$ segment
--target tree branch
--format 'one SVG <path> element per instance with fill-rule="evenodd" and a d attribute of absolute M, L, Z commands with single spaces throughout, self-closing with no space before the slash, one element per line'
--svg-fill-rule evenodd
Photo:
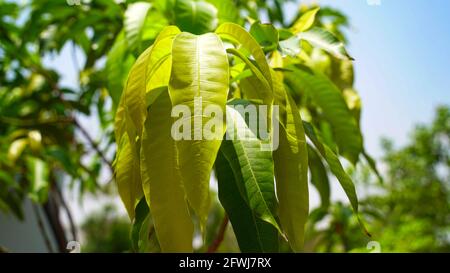
<path fill-rule="evenodd" d="M 44 226 L 43 223 L 43 222 L 37 207 L 35 204 L 32 204 L 33 210 L 37 220 L 38 225 L 42 235 L 47 248 L 50 253 L 52 253 L 54 252 L 51 243 Z"/>
<path fill-rule="evenodd" d="M 211 245 L 209 247 L 207 251 L 207 253 L 212 253 L 216 252 L 222 242 L 224 238 L 225 231 L 229 221 L 228 217 L 225 213 L 222 223 L 220 227 L 217 235 L 215 239 Z"/>

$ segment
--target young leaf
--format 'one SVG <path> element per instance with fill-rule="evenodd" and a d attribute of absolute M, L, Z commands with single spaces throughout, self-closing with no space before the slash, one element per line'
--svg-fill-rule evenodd
<path fill-rule="evenodd" d="M 134 219 L 135 207 L 136 203 L 142 196 L 142 190 L 139 166 L 138 153 L 136 145 L 131 143 L 128 134 L 124 134 L 119 145 L 115 167 L 115 174 L 118 191 L 122 201 L 124 204 L 130 218 L 130 219 Z"/>
<path fill-rule="evenodd" d="M 320 7 L 317 7 L 304 13 L 294 24 L 291 29 L 294 34 L 296 34 L 308 30 L 313 24 L 317 13 L 320 9 Z"/>
<path fill-rule="evenodd" d="M 316 131 L 312 125 L 304 121 L 303 124 L 307 135 L 317 149 L 321 155 L 327 162 L 331 171 L 336 177 L 340 183 L 346 194 L 356 214 L 358 213 L 358 199 L 356 193 L 355 187 L 349 175 L 345 171 L 342 166 L 337 155 L 326 145 L 322 142 L 320 135 L 316 133 Z"/>
<path fill-rule="evenodd" d="M 362 151 L 362 137 L 357 123 L 347 106 L 342 94 L 336 86 L 324 75 L 301 65 L 290 65 L 284 73 L 286 82 L 293 88 L 294 92 L 304 92 L 307 96 L 311 97 L 314 103 L 321 108 L 324 117 L 331 125 L 334 138 L 339 148 L 339 153 L 354 164 L 357 162 L 359 155 Z"/>
<path fill-rule="evenodd" d="M 269 52 L 274 50 L 277 48 L 278 44 L 279 37 L 277 29 L 271 24 L 263 24 L 259 22 L 254 22 L 256 23 L 253 23 L 250 29 L 250 33 L 260 45 L 264 48 L 264 52 Z"/>
<path fill-rule="evenodd" d="M 235 175 L 230 164 L 220 150 L 216 158 L 215 167 L 218 184 L 218 191 L 219 199 L 229 218 L 238 242 L 240 250 L 245 253 L 278 252 L 278 232 L 276 228 L 270 224 L 256 217 L 244 199 L 239 192 L 238 184 L 243 185 L 241 169 L 237 166 Z"/>
<path fill-rule="evenodd" d="M 137 2 L 129 5 L 125 13 L 125 19 L 124 24 L 125 34 L 128 46 L 132 50 L 138 47 L 141 40 L 141 35 L 147 14 L 152 4 L 145 2 Z"/>
<path fill-rule="evenodd" d="M 330 201 L 330 185 L 328 177 L 327 172 L 321 158 L 317 153 L 315 149 L 308 145 L 308 158 L 309 168 L 311 176 L 311 183 L 315 186 L 319 193 L 321 200 L 321 208 L 327 209 L 329 205 Z"/>
<path fill-rule="evenodd" d="M 283 86 L 282 78 L 273 71 L 273 82 L 275 99 L 274 104 L 279 105 L 280 113 L 279 147 L 273 153 L 276 180 L 277 194 L 279 201 L 279 216 L 281 225 L 287 236 L 290 246 L 294 251 L 299 252 L 303 248 L 305 224 L 308 216 L 309 206 L 308 181 L 307 177 L 308 169 L 308 158 L 305 135 L 301 118 L 296 105 Z"/>
<path fill-rule="evenodd" d="M 48 194 L 49 184 L 50 186 L 49 179 L 49 171 L 48 164 L 39 158 L 30 156 L 26 161 L 29 172 L 27 176 L 30 183 L 30 187 L 29 194 L 31 199 L 35 202 L 39 203 L 43 203 L 47 200 Z"/>
<path fill-rule="evenodd" d="M 151 211 L 157 237 L 162 251 L 165 252 L 192 252 L 193 226 L 185 198 L 185 194 L 181 180 L 182 180 L 177 160 L 177 152 L 175 146 L 175 142 L 171 135 L 172 120 L 171 113 L 172 104 L 166 89 L 155 101 L 149 108 L 141 145 L 141 170 L 143 190 Z"/>
<path fill-rule="evenodd" d="M 169 92 L 173 107 L 187 106 L 189 110 L 189 116 L 183 116 L 183 119 L 188 119 L 190 123 L 189 139 L 182 139 L 175 142 L 179 153 L 179 166 L 183 175 L 182 179 L 186 192 L 188 201 L 199 218 L 202 229 L 205 224 L 210 204 L 209 197 L 209 187 L 210 175 L 226 126 L 223 118 L 218 115 L 212 117 L 205 114 L 204 110 L 208 107 L 216 107 L 224 113 L 229 87 L 229 71 L 227 55 L 220 39 L 217 35 L 211 33 L 198 36 L 188 33 L 181 33 L 174 39 L 172 50 L 172 72 L 169 84 Z M 205 139 L 202 128 L 195 128 L 212 122 L 217 125 L 215 129 L 215 137 L 210 140 Z"/>
<path fill-rule="evenodd" d="M 217 10 L 215 6 L 207 2 L 201 0 L 197 1 L 185 0 L 176 0 L 175 3 L 173 12 L 175 23 L 178 26 L 184 31 L 196 34 L 202 34 L 214 30 L 216 27 L 218 22 L 217 15 Z"/>
<path fill-rule="evenodd" d="M 235 175 L 243 175 L 237 179 L 238 187 L 243 197 L 255 215 L 261 219 L 271 224 L 281 232 L 274 215 L 277 208 L 277 202 L 275 194 L 273 172 L 273 162 L 271 152 L 262 149 L 263 141 L 259 140 L 254 132 L 248 127 L 244 118 L 238 111 L 231 107 L 227 107 L 227 134 L 233 140 L 223 140 L 221 150 L 230 164 Z M 240 136 L 247 136 L 241 140 Z M 242 184 L 238 183 L 242 181 Z"/>
<path fill-rule="evenodd" d="M 337 58 L 345 60 L 354 60 L 346 51 L 344 43 L 342 42 L 330 32 L 324 29 L 315 27 L 308 31 L 298 34 L 301 39 L 306 41 L 312 45 L 312 46 L 317 47 L 324 50 Z"/>
<path fill-rule="evenodd" d="M 222 37 L 230 40 L 241 45 L 244 48 L 252 55 L 256 62 L 256 65 L 264 76 L 270 87 L 272 87 L 271 72 L 264 53 L 258 43 L 245 29 L 240 26 L 236 24 L 230 23 L 225 23 L 216 28 L 216 33 Z"/>

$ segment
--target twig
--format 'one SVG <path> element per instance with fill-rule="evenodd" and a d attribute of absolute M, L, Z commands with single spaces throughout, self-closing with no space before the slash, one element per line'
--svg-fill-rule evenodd
<path fill-rule="evenodd" d="M 61 204 L 65 211 L 68 218 L 72 235 L 74 241 L 77 241 L 77 232 L 73 218 L 70 210 L 65 201 L 61 191 L 56 183 L 55 184 L 55 188 L 58 195 L 58 198 Z"/>
<path fill-rule="evenodd" d="M 54 252 L 51 243 L 44 226 L 43 223 L 43 222 L 37 207 L 35 204 L 32 204 L 33 210 L 37 220 L 38 225 L 42 235 L 47 248 L 50 253 L 52 253 Z"/>
<path fill-rule="evenodd" d="M 86 130 L 86 129 L 81 126 L 79 122 L 75 119 L 74 120 L 74 124 L 80 131 L 92 147 L 100 157 L 105 164 L 107 164 L 111 171 L 114 172 L 113 170 L 112 163 L 108 160 L 95 142 Z"/>
<path fill-rule="evenodd" d="M 208 253 L 212 253 L 216 252 L 218 248 L 222 242 L 224 238 L 224 236 L 229 220 L 227 215 L 225 215 L 215 240 L 213 242 L 209 247 L 207 251 Z"/>

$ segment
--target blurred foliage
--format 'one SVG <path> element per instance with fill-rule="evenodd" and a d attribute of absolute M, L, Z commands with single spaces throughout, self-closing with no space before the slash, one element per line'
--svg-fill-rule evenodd
<path fill-rule="evenodd" d="M 105 205 L 103 208 L 89 215 L 82 225 L 81 228 L 83 235 L 81 252 L 91 252 L 110 253 L 129 252 L 131 249 L 131 243 L 129 238 L 130 230 L 129 220 L 125 216 L 121 216 L 118 214 L 114 205 Z"/>
<path fill-rule="evenodd" d="M 328 252 L 341 251 L 367 252 L 366 245 L 371 240 L 380 242 L 382 252 L 450 252 L 450 107 L 442 106 L 436 109 L 436 116 L 431 124 L 418 126 L 412 133 L 408 142 L 403 148 L 395 148 L 392 142 L 388 140 L 383 140 L 385 176 L 384 184 L 379 184 L 368 174 L 366 169 L 362 168 L 355 171 L 354 175 L 360 186 L 366 189 L 366 195 L 361 201 L 362 212 L 367 220 L 373 238 L 362 237 L 357 231 L 358 225 L 349 207 L 338 202 L 331 206 L 331 215 L 326 218 L 324 212 L 319 209 L 313 212 L 309 231 L 312 239 L 307 243 L 308 251 L 315 251 Z"/>

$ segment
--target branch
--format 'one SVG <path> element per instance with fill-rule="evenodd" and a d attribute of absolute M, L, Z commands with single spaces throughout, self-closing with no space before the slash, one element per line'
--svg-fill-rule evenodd
<path fill-rule="evenodd" d="M 225 231 L 229 221 L 228 216 L 225 214 L 223 221 L 220 227 L 216 238 L 213 242 L 209 247 L 207 251 L 207 253 L 212 253 L 216 252 L 218 248 L 222 242 L 224 238 Z"/>
<path fill-rule="evenodd" d="M 38 209 L 35 204 L 32 204 L 33 210 L 37 220 L 38 225 L 42 235 L 47 248 L 50 253 L 52 253 L 54 252 L 49 238 L 45 229 L 42 219 L 38 210 Z"/>
<path fill-rule="evenodd" d="M 91 146 L 96 152 L 100 157 L 105 164 L 107 164 L 110 169 L 112 173 L 114 173 L 113 166 L 112 168 L 112 163 L 108 160 L 95 142 L 86 130 L 86 129 L 81 126 L 79 122 L 75 119 L 74 120 L 74 124 L 80 131 L 87 140 Z"/>
<path fill-rule="evenodd" d="M 75 224 L 70 210 L 65 201 L 61 191 L 56 183 L 55 184 L 55 188 L 60 202 L 65 211 L 68 218 L 72 235 L 74 241 L 77 241 L 77 232 Z"/>

